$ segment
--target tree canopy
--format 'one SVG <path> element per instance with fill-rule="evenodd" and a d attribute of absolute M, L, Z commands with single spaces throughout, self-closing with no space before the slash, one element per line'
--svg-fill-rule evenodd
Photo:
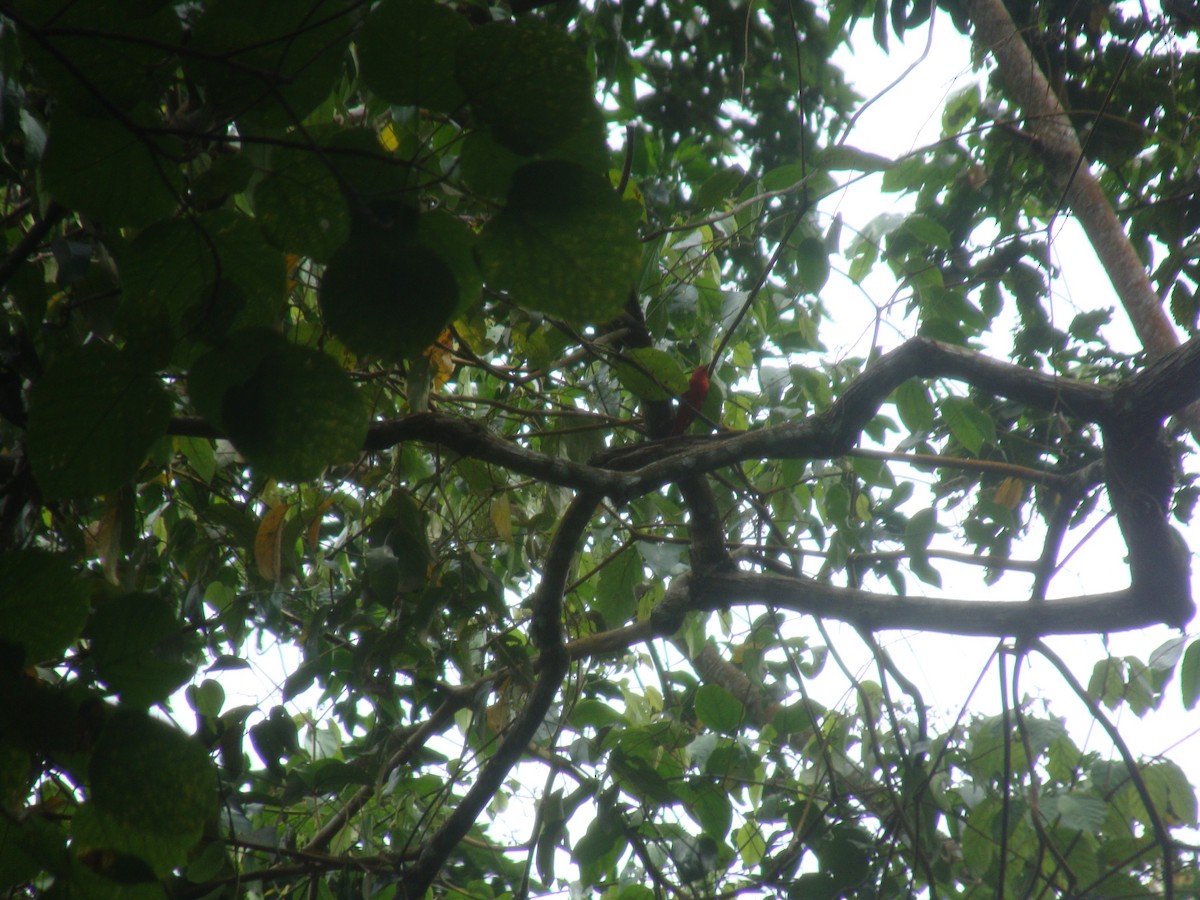
<path fill-rule="evenodd" d="M 532 897 L 567 891 L 630 900 L 658 897 L 1120 897 L 1192 893 L 1197 883 L 1197 796 L 1178 762 L 1133 754 L 1112 719 L 1200 697 L 1200 646 L 1179 633 L 1146 658 L 1109 655 L 1076 674 L 1047 638 L 1189 624 L 1200 407 L 1199 17 L 1187 4 L 772 0 L 723 4 L 437 0 L 0 0 L 0 687 L 0 890 L 17 897 Z M 942 105 L 940 140 L 902 155 L 863 149 L 850 42 L 947 41 L 955 30 L 972 39 L 974 71 Z M 933 710 L 880 636 L 897 629 L 995 638 L 989 672 L 999 709 Z M 1066 299 L 1055 292 L 1054 237 L 1067 218 L 1079 221 L 1112 286 L 1111 296 Z M 1048 663 L 1108 741 L 1100 749 L 1029 694 L 1021 679 L 1033 658 Z M 1060 588 L 1076 549 L 1105 540 L 1127 578 L 1101 594 Z M 844 290 L 860 291 L 875 308 L 873 334 L 849 355 L 827 351 Z M 230 687 L 274 645 L 286 648 L 286 680 L 241 706 Z M 853 222 L 828 201 L 867 178 L 906 210 Z M 1122 353 L 1110 339 L 1113 319 L 1129 319 L 1142 349 Z M 820 686 L 832 673 L 848 686 L 843 702 L 827 702 Z"/>

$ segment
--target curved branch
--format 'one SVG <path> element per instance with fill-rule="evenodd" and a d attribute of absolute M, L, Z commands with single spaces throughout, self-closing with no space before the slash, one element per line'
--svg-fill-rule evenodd
<path fill-rule="evenodd" d="M 897 628 L 963 635 L 996 636 L 1036 636 L 1052 634 L 1093 634 L 1099 631 L 1129 630 L 1163 622 L 1159 598 L 1134 587 L 1110 593 L 1057 599 L 1043 603 L 891 596 L 855 589 L 835 587 L 806 578 L 790 578 L 741 572 L 728 574 L 713 574 L 690 586 L 695 609 L 710 610 L 732 603 L 762 603 L 804 614 L 844 621 L 871 631 Z"/>
<path fill-rule="evenodd" d="M 624 500 L 633 499 L 682 478 L 711 472 L 741 461 L 769 458 L 832 458 L 845 454 L 894 389 L 910 378 L 952 378 L 987 393 L 1102 424 L 1136 409 L 1153 415 L 1173 412 L 1200 398 L 1200 340 L 1194 339 L 1117 388 L 1074 381 L 990 359 L 970 350 L 916 337 L 884 355 L 858 376 L 828 410 L 805 420 L 750 431 L 702 436 L 682 436 L 603 451 L 587 465 L 530 450 L 495 434 L 480 422 L 435 412 L 420 413 L 372 424 L 363 446 L 364 452 L 377 452 L 408 440 L 439 444 L 460 453 L 548 483 Z M 222 433 L 205 421 L 193 418 L 174 418 L 168 432 L 175 435 L 217 438 Z"/>

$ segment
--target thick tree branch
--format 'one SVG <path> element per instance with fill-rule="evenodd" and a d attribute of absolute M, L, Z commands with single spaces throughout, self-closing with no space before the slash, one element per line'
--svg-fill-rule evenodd
<path fill-rule="evenodd" d="M 693 583 L 691 589 L 695 609 L 712 610 L 728 604 L 759 603 L 804 614 L 847 622 L 872 631 L 897 628 L 963 635 L 999 636 L 1004 635 L 1092 634 L 1097 632 L 1129 630 L 1162 623 L 1162 602 L 1150 586 L 1102 594 L 1056 599 L 1041 603 L 891 596 L 855 589 L 835 587 L 806 578 L 790 578 L 741 572 L 729 574 L 714 574 Z M 1179 605 L 1191 603 L 1185 594 Z"/>
<path fill-rule="evenodd" d="M 845 454 L 894 389 L 910 378 L 953 378 L 985 393 L 1101 423 L 1128 413 L 1131 408 L 1167 415 L 1200 398 L 1200 340 L 1192 340 L 1116 388 L 1074 381 L 990 359 L 967 349 L 916 337 L 883 356 L 860 375 L 828 410 L 805 420 L 750 431 L 703 436 L 684 436 L 603 451 L 589 465 L 530 450 L 497 435 L 480 422 L 430 411 L 372 424 L 363 451 L 376 452 L 409 440 L 431 443 L 542 481 L 623 500 L 640 496 L 685 477 L 711 472 L 739 462 L 770 458 L 832 458 Z M 219 430 L 201 419 L 175 418 L 169 433 L 188 436 L 221 437 Z"/>

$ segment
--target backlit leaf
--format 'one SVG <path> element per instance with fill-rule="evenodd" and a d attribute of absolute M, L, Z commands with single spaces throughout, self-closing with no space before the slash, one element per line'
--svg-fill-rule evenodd
<path fill-rule="evenodd" d="M 281 548 L 284 520 L 291 505 L 284 503 L 280 503 L 273 507 L 264 515 L 255 538 L 254 547 L 255 562 L 261 577 L 269 581 L 278 581 L 280 576 Z"/>

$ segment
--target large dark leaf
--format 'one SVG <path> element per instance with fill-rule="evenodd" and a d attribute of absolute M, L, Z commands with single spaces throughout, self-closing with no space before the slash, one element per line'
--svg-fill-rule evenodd
<path fill-rule="evenodd" d="M 74 835 L 87 846 L 102 847 L 135 855 L 160 871 L 182 862 L 187 850 L 199 840 L 206 821 L 216 812 L 216 772 L 205 749 L 187 734 L 141 712 L 123 710 L 112 715 L 102 730 L 89 764 L 90 801 L 73 820 Z"/>
<path fill-rule="evenodd" d="M 257 220 L 268 238 L 282 249 L 325 262 L 349 235 L 349 217 L 346 201 L 329 159 L 316 150 L 276 149 L 271 155 L 269 172 L 254 188 L 254 203 Z"/>
<path fill-rule="evenodd" d="M 189 374 L 189 392 L 199 411 L 224 429 L 232 442 L 257 468 L 282 480 L 301 481 L 316 476 L 327 465 L 349 459 L 362 447 L 368 422 L 366 407 L 350 379 L 331 357 L 317 350 L 293 346 L 273 332 L 255 329 L 237 333 L 228 345 L 199 359 Z"/>
<path fill-rule="evenodd" d="M 385 0 L 368 15 L 357 43 L 363 81 L 379 96 L 393 104 L 420 106 L 427 109 L 451 112 L 463 102 L 463 92 L 454 78 L 455 49 L 460 40 L 471 33 L 466 18 L 449 6 L 427 0 Z"/>
<path fill-rule="evenodd" d="M 0 641 L 16 645 L 23 650 L 24 666 L 33 665 L 61 654 L 81 632 L 87 615 L 88 603 L 86 587 L 73 573 L 65 558 L 47 552 L 29 549 L 0 555 L 0 584 L 5 586 L 0 593 Z"/>
<path fill-rule="evenodd" d="M 479 121 L 490 126 L 498 141 L 518 153 L 527 155 L 553 149 L 580 127 L 593 106 L 593 82 L 582 55 L 563 32 L 538 20 L 526 19 L 517 24 L 499 23 L 480 28 L 459 44 L 456 68 L 457 79 Z"/>
<path fill-rule="evenodd" d="M 263 0 L 248 4 L 238 0 L 215 0 L 207 5 L 193 27 L 192 40 L 196 52 L 185 57 L 185 67 L 203 88 L 208 106 L 222 117 L 237 119 L 241 128 L 273 130 L 295 126 L 326 97 L 340 73 L 352 28 L 351 6 L 337 0 Z"/>
<path fill-rule="evenodd" d="M 180 632 L 180 624 L 171 603 L 163 597 L 146 594 L 134 594 L 107 599 L 97 610 L 88 626 L 92 655 L 98 675 L 113 690 L 119 693 L 123 702 L 134 706 L 145 707 L 164 701 L 193 675 L 194 667 L 183 658 L 186 648 Z"/>
<path fill-rule="evenodd" d="M 337 251 L 326 270 L 319 291 L 320 306 L 328 326 L 353 351 L 387 360 L 399 360 L 415 355 L 434 342 L 456 309 L 460 289 L 451 268 L 435 252 L 389 232 L 371 232 L 355 237 Z"/>
<path fill-rule="evenodd" d="M 112 226 L 131 225 L 142 226 L 168 215 L 179 205 L 182 195 L 182 179 L 178 165 L 166 146 L 111 119 L 81 115 L 68 106 L 58 108 L 52 122 L 41 170 L 43 187 L 59 203 Z"/>
<path fill-rule="evenodd" d="M 641 267 L 640 249 L 631 219 L 605 179 L 569 162 L 550 161 L 527 164 L 515 173 L 505 209 L 488 224 L 481 239 L 479 253 L 484 276 L 491 287 L 508 292 L 519 305 L 577 321 L 602 321 L 619 313 Z"/>
<path fill-rule="evenodd" d="M 122 280 L 121 318 L 131 335 L 160 334 L 174 338 L 197 337 L 218 341 L 229 329 L 272 324 L 283 304 L 286 280 L 283 253 L 266 242 L 254 220 L 233 210 L 218 210 L 193 219 L 177 219 L 159 223 L 140 233 L 119 257 Z"/>
<path fill-rule="evenodd" d="M 174 6 L 152 0 L 90 0 L 84 3 L 73 0 L 25 0 L 16 5 L 34 28 L 21 31 L 21 49 L 39 77 L 54 93 L 57 99 L 88 111 L 130 110 L 142 103 L 153 103 L 178 66 L 174 49 L 181 41 L 181 22 Z"/>
<path fill-rule="evenodd" d="M 45 496 L 55 498 L 103 494 L 116 488 L 134 475 L 154 441 L 164 434 L 173 404 L 156 374 L 145 369 L 143 360 L 104 345 L 90 344 L 58 358 L 32 390 L 28 437 L 31 466 Z"/>

